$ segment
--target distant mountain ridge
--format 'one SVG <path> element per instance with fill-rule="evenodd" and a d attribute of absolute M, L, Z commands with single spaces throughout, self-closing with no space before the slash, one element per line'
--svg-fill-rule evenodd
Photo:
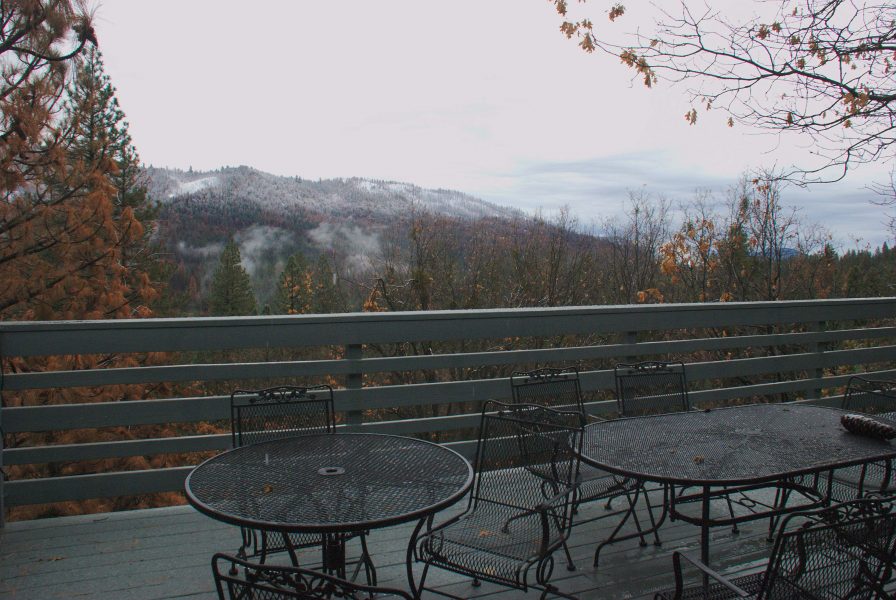
<path fill-rule="evenodd" d="M 411 210 L 458 218 L 475 219 L 488 217 L 510 219 L 522 217 L 523 213 L 515 209 L 499 206 L 457 191 L 441 189 L 427 189 L 408 183 L 358 178 L 314 180 L 273 175 L 250 167 L 223 167 L 216 171 L 188 171 L 151 167 L 147 169 L 150 180 L 150 191 L 153 198 L 163 203 L 175 201 L 179 198 L 201 196 L 206 198 L 254 203 L 263 210 L 276 212 L 300 209 L 328 215 L 344 216 L 349 215 L 390 218 L 398 214 L 407 215 Z"/>
<path fill-rule="evenodd" d="M 272 175 L 246 166 L 221 168 L 215 171 L 190 171 L 147 167 L 150 197 L 159 203 L 158 239 L 174 265 L 171 286 L 176 293 L 191 289 L 206 290 L 225 242 L 232 237 L 239 246 L 243 265 L 250 273 L 257 296 L 262 303 L 270 300 L 281 269 L 290 255 L 299 252 L 312 259 L 322 254 L 339 261 L 344 272 L 363 271 L 379 253 L 383 242 L 408 243 L 409 228 L 405 226 L 414 215 L 422 219 L 447 218 L 459 223 L 458 235 L 484 219 L 493 224 L 529 219 L 522 211 L 492 204 L 457 191 L 422 188 L 413 184 L 360 178 L 313 180 Z"/>

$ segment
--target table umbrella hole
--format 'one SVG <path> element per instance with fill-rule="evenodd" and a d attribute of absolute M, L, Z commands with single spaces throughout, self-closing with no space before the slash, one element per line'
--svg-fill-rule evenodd
<path fill-rule="evenodd" d="M 330 476 L 341 475 L 345 473 L 345 469 L 342 467 L 324 467 L 318 470 L 319 475 Z"/>

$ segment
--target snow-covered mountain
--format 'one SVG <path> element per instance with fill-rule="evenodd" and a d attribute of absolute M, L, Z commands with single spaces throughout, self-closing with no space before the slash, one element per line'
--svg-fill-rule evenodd
<path fill-rule="evenodd" d="M 354 178 L 311 181 L 297 177 L 285 177 L 268 174 L 249 167 L 242 166 L 206 172 L 174 170 L 150 167 L 147 171 L 150 177 L 152 197 L 163 203 L 176 201 L 180 198 L 202 198 L 207 202 L 232 202 L 253 204 L 262 210 L 276 213 L 300 209 L 325 215 L 337 215 L 342 217 L 361 216 L 375 220 L 388 219 L 396 215 L 407 215 L 412 210 L 457 218 L 474 219 L 489 217 L 514 219 L 523 215 L 518 211 L 492 204 L 460 192 L 441 189 L 425 189 L 409 183 Z"/>
<path fill-rule="evenodd" d="M 161 244 L 176 267 L 170 288 L 178 293 L 190 288 L 192 278 L 201 289 L 207 287 L 225 241 L 231 237 L 239 247 L 243 264 L 252 276 L 257 298 L 263 303 L 269 300 L 281 268 L 291 254 L 300 252 L 313 261 L 320 253 L 338 261 L 343 273 L 362 272 L 381 251 L 383 242 L 408 243 L 409 219 L 449 218 L 460 236 L 485 218 L 493 223 L 527 218 L 518 210 L 498 206 L 456 191 L 424 189 L 411 184 L 355 178 L 312 181 L 296 177 L 276 176 L 247 167 L 224 168 L 207 172 L 185 171 L 149 167 L 147 171 L 151 199 L 160 203 L 157 233 Z"/>

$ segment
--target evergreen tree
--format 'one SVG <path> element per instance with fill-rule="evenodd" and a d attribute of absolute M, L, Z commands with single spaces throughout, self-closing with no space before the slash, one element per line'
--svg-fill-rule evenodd
<path fill-rule="evenodd" d="M 279 280 L 276 298 L 276 309 L 279 314 L 299 314 L 311 312 L 312 300 L 312 292 L 311 277 L 305 256 L 299 252 L 289 257 Z"/>
<path fill-rule="evenodd" d="M 71 142 L 68 149 L 69 159 L 72 164 L 99 165 L 105 171 L 111 205 L 111 218 L 117 225 L 114 238 L 106 241 L 117 248 L 120 266 L 124 267 L 120 274 L 124 284 L 123 299 L 136 314 L 149 314 L 145 304 L 157 296 L 157 285 L 151 282 L 159 280 L 164 270 L 152 239 L 155 228 L 156 207 L 148 198 L 148 180 L 140 165 L 139 157 L 128 131 L 128 126 L 115 94 L 115 89 L 103 69 L 102 53 L 93 45 L 85 51 L 74 78 L 67 91 L 68 97 L 66 104 L 71 133 Z"/>
<path fill-rule="evenodd" d="M 313 284 L 312 312 L 320 314 L 343 312 L 346 310 L 346 300 L 341 289 L 338 285 L 336 276 L 326 256 L 321 254 L 318 258 L 312 274 Z"/>
<path fill-rule="evenodd" d="M 250 276 L 241 264 L 240 249 L 231 237 L 227 243 L 221 255 L 219 265 L 215 272 L 211 285 L 210 300 L 210 311 L 212 315 L 223 316 L 254 315 L 256 311 L 256 301 L 251 286 Z"/>
<path fill-rule="evenodd" d="M 105 240 L 114 236 L 116 225 L 109 216 L 109 190 L 105 164 L 94 161 L 67 161 L 67 153 L 72 141 L 71 118 L 63 118 L 65 87 L 78 55 L 97 40 L 82 5 L 67 0 L 48 3 L 3 3 L 0 56 L 5 71 L 0 86 L 0 280 L 0 319 L 96 318 L 108 315 L 107 306 L 97 292 L 96 275 L 117 271 L 119 255 Z M 118 289 L 109 289 L 106 299 L 117 304 Z M 123 310 L 112 313 L 119 317 Z"/>

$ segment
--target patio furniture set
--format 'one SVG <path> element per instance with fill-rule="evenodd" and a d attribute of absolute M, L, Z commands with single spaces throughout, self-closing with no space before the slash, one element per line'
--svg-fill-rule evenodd
<path fill-rule="evenodd" d="M 185 483 L 188 502 L 203 514 L 239 527 L 243 537 L 235 555 L 215 554 L 211 564 L 219 598 L 419 598 L 424 591 L 451 596 L 425 584 L 432 567 L 469 576 L 474 586 L 485 580 L 520 590 L 539 589 L 542 595 L 575 598 L 550 582 L 558 559 L 575 570 L 567 544 L 584 502 L 601 501 L 608 509 L 592 519 L 618 518 L 618 525 L 595 549 L 594 567 L 605 545 L 636 538 L 645 546 L 649 535 L 658 546 L 664 520 L 677 519 L 700 527 L 700 556 L 674 552 L 675 589 L 657 593 L 657 598 L 890 598 L 896 539 L 892 468 L 896 447 L 888 438 L 896 435 L 896 385 L 855 376 L 850 380 L 840 410 L 804 404 L 762 404 L 699 411 L 689 405 L 684 364 L 649 362 L 616 366 L 618 419 L 602 420 L 586 413 L 576 368 L 534 370 L 511 375 L 512 404 L 489 401 L 483 406 L 474 466 L 449 447 L 404 436 L 336 431 L 332 391 L 328 386 L 276 388 L 234 392 L 231 397 L 233 448 L 194 468 Z M 763 572 L 730 580 L 710 568 L 710 528 L 769 518 L 770 558 Z M 378 588 L 375 564 L 366 541 L 374 530 L 402 523 L 415 523 L 406 551 L 407 589 Z M 848 412 L 873 415 L 872 428 L 848 432 L 840 422 Z M 434 515 L 466 497 L 466 509 L 438 524 Z M 312 569 L 299 563 L 299 549 L 308 549 L 319 557 Z M 345 547 L 354 539 L 360 544 L 360 558 L 349 563 Z M 689 587 L 683 574 L 686 564 L 702 576 Z M 712 502 L 723 502 L 723 511 L 711 511 Z M 634 532 L 621 534 L 627 522 L 634 524 Z"/>

